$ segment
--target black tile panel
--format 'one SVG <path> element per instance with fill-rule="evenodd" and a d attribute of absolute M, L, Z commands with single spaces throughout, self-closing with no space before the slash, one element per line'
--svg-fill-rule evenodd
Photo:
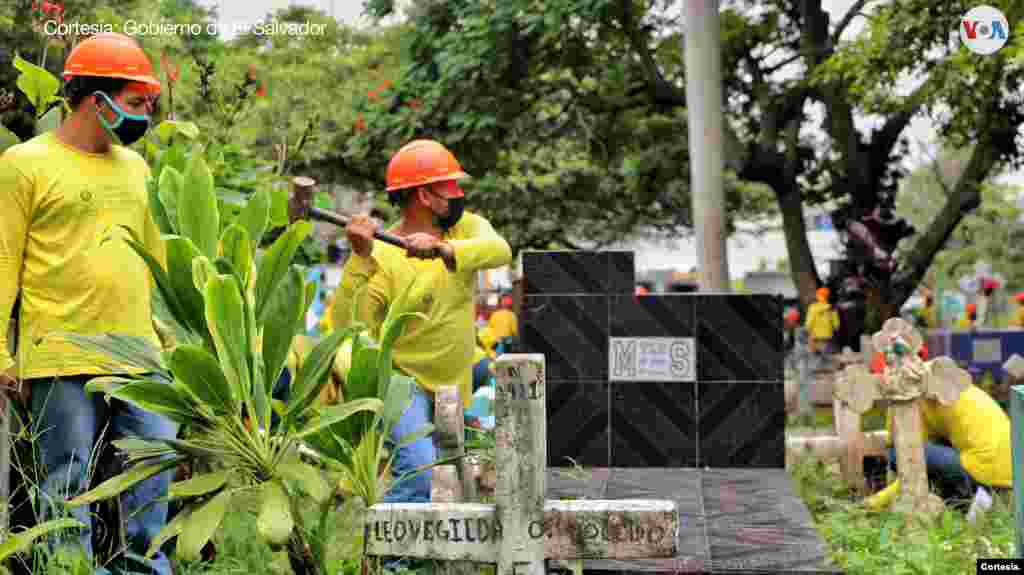
<path fill-rule="evenodd" d="M 546 356 L 546 374 L 549 379 L 564 380 L 580 379 L 605 380 L 608 376 L 608 296 L 586 295 L 559 295 L 547 296 L 532 295 L 524 297 L 521 309 L 520 328 L 520 337 L 526 353 L 540 353 Z"/>
<path fill-rule="evenodd" d="M 613 294 L 630 294 L 634 293 L 636 288 L 635 257 L 633 251 L 609 251 L 605 252 L 608 262 L 608 293 Z"/>
<path fill-rule="evenodd" d="M 618 295 L 610 296 L 609 302 L 610 310 L 610 337 L 694 337 L 696 333 L 695 313 L 697 300 L 694 296 L 682 294 L 661 294 L 657 295 L 628 296 Z"/>
<path fill-rule="evenodd" d="M 773 383 L 755 382 L 728 382 L 702 381 L 697 383 L 699 462 L 700 467 L 732 467 L 785 468 L 785 431 L 784 386 L 781 380 Z"/>
<path fill-rule="evenodd" d="M 527 295 L 548 294 L 606 294 L 609 290 L 609 258 L 606 252 L 588 251 L 522 251 L 523 293 Z"/>
<path fill-rule="evenodd" d="M 573 466 L 573 462 L 584 467 L 609 467 L 609 383 L 601 381 L 563 381 L 548 379 L 546 385 L 547 464 L 549 468 Z"/>
<path fill-rule="evenodd" d="M 696 467 L 698 462 L 697 452 L 697 422 L 696 383 L 615 381 L 611 383 L 611 462 L 614 467 Z"/>
<path fill-rule="evenodd" d="M 722 294 L 696 296 L 697 350 L 698 381 L 754 381 L 773 382 L 783 380 L 782 308 L 780 296 L 768 295 L 743 295 Z"/>

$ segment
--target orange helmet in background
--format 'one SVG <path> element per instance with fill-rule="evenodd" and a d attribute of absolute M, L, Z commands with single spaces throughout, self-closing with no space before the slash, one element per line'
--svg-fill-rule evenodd
<path fill-rule="evenodd" d="M 85 39 L 74 47 L 66 60 L 63 75 L 65 81 L 75 77 L 84 76 L 122 79 L 143 84 L 150 94 L 159 94 L 162 85 L 153 74 L 152 65 L 145 53 L 134 39 L 124 34 L 110 32 L 95 35 Z"/>
<path fill-rule="evenodd" d="M 966 305 L 966 312 L 970 314 L 976 313 L 977 307 L 977 305 L 973 303 L 970 303 Z"/>
<path fill-rule="evenodd" d="M 455 157 L 444 145 L 432 140 L 414 140 L 401 148 L 391 159 L 388 166 L 386 176 L 387 191 L 391 192 L 428 185 L 433 183 L 449 181 L 453 184 L 445 190 L 446 197 L 461 197 L 465 195 L 454 181 L 468 177 Z"/>

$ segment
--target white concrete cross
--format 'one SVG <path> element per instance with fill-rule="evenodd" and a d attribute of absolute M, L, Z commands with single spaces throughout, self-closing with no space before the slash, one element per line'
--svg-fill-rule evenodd
<path fill-rule="evenodd" d="M 540 354 L 508 354 L 496 360 L 496 448 L 497 482 L 494 504 L 464 503 L 377 504 L 369 508 L 364 524 L 365 548 L 367 555 L 404 557 L 497 564 L 497 575 L 544 575 L 546 559 L 556 560 L 668 558 L 676 555 L 679 520 L 676 502 L 669 500 L 546 500 L 546 426 L 544 356 Z"/>
<path fill-rule="evenodd" d="M 893 417 L 893 439 L 897 454 L 901 493 L 894 510 L 930 514 L 941 512 L 944 506 L 942 500 L 929 492 L 924 457 L 920 399 L 931 399 L 950 406 L 971 383 L 970 375 L 948 357 L 941 357 L 925 362 L 918 355 L 923 342 L 922 338 L 910 324 L 897 317 L 886 321 L 881 330 L 872 336 L 872 348 L 886 354 L 886 366 L 882 376 L 871 374 L 864 365 L 848 365 L 844 371 L 845 377 L 837 378 L 833 393 L 853 412 L 863 414 L 879 399 L 889 399 Z"/>

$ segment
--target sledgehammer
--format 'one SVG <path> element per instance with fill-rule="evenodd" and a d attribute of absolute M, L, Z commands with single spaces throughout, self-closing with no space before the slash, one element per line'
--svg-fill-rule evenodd
<path fill-rule="evenodd" d="M 308 177 L 300 176 L 292 179 L 291 184 L 292 191 L 289 200 L 289 219 L 291 223 L 301 219 L 311 219 L 326 222 L 344 228 L 349 224 L 351 216 L 322 209 L 312 206 L 313 195 L 316 185 L 316 181 Z M 373 234 L 376 239 L 403 249 L 407 249 L 405 241 L 400 237 L 378 230 Z"/>

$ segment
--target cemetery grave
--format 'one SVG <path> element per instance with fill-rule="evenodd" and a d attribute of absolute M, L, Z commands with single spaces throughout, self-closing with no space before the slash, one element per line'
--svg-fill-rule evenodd
<path fill-rule="evenodd" d="M 635 295 L 632 252 L 523 252 L 522 256 L 523 290 L 520 320 L 521 351 L 542 354 L 547 361 L 548 498 L 654 498 L 675 500 L 679 511 L 679 539 L 674 557 L 625 560 L 608 558 L 583 560 L 584 572 L 730 573 L 739 571 L 777 573 L 838 572 L 827 560 L 824 543 L 811 525 L 810 513 L 795 493 L 785 469 L 785 418 L 783 374 L 781 298 L 769 295 L 687 294 Z M 573 461 L 587 470 L 587 480 L 576 479 L 570 469 Z"/>

